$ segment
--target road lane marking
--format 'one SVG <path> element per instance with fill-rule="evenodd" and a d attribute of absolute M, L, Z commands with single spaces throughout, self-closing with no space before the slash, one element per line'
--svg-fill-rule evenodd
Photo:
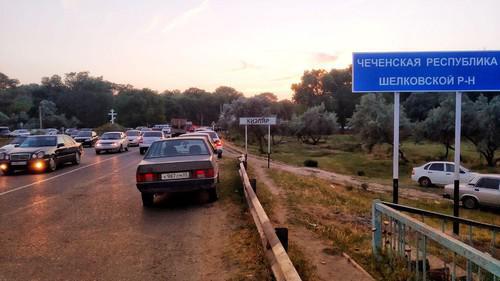
<path fill-rule="evenodd" d="M 38 184 L 58 178 L 77 171 L 93 166 L 124 156 L 128 155 L 130 154 L 124 154 L 122 155 L 116 156 L 100 161 L 81 167 L 65 172 L 61 174 L 32 183 L 23 186 L 17 187 L 7 191 L 3 192 L 0 193 L 0 197 L 10 193 L 25 189 Z"/>

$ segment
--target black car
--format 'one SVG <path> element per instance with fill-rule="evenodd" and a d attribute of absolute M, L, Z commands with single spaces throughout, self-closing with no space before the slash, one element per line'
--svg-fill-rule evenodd
<path fill-rule="evenodd" d="M 38 135 L 36 136 L 29 136 L 18 146 L 8 152 L 0 152 L 0 169 L 4 175 L 8 175 L 17 170 L 44 171 L 52 172 L 56 170 L 58 166 L 68 162 L 75 164 L 79 164 L 81 159 L 81 155 L 83 151 L 81 144 L 76 142 L 70 137 L 66 135 Z"/>
<path fill-rule="evenodd" d="M 86 146 L 93 147 L 98 140 L 99 139 L 96 132 L 94 131 L 80 131 L 74 138 L 74 140 L 80 143 L 82 143 L 82 146 Z"/>

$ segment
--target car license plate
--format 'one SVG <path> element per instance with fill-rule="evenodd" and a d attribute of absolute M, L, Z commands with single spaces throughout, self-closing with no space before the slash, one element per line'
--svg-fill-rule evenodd
<path fill-rule="evenodd" d="M 16 162 L 11 162 L 11 165 L 27 165 L 27 162 L 25 161 L 14 161 Z"/>
<path fill-rule="evenodd" d="M 174 173 L 167 173 L 161 174 L 161 179 L 163 180 L 180 179 L 189 178 L 189 172 L 178 172 Z"/>

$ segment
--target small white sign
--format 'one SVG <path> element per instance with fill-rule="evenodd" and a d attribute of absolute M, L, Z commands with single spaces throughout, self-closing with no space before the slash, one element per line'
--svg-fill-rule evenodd
<path fill-rule="evenodd" d="M 240 118 L 240 125 L 276 125 L 277 118 L 275 117 L 244 117 Z"/>

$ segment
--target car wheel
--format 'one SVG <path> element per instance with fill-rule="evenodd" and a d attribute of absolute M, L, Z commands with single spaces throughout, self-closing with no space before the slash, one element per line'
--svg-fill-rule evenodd
<path fill-rule="evenodd" d="M 472 197 L 465 197 L 464 199 L 463 197 L 462 203 L 464 207 L 464 208 L 471 209 L 476 209 L 478 207 L 478 203 L 476 199 Z"/>
<path fill-rule="evenodd" d="M 222 152 L 219 152 L 217 156 L 218 156 L 219 159 L 223 158 L 222 157 Z"/>
<path fill-rule="evenodd" d="M 141 193 L 142 200 L 144 208 L 145 207 L 152 207 L 154 203 L 154 194 L 148 193 Z"/>
<path fill-rule="evenodd" d="M 214 202 L 218 200 L 218 197 L 217 188 L 215 187 L 208 190 L 209 199 L 209 202 Z"/>
<path fill-rule="evenodd" d="M 140 153 L 141 155 L 145 154 L 145 152 L 143 148 L 140 148 Z"/>
<path fill-rule="evenodd" d="M 129 150 L 127 145 L 125 148 L 125 152 L 126 150 L 128 153 Z"/>
<path fill-rule="evenodd" d="M 123 146 L 124 145 L 120 145 L 119 151 L 118 152 L 120 153 L 124 151 Z"/>
<path fill-rule="evenodd" d="M 47 169 L 48 172 L 53 172 L 57 169 L 57 165 L 55 160 L 53 157 L 49 159 Z"/>
<path fill-rule="evenodd" d="M 75 165 L 79 165 L 81 161 L 81 157 L 80 153 L 76 152 L 74 156 L 74 158 L 72 162 Z"/>
<path fill-rule="evenodd" d="M 431 180 L 427 177 L 424 177 L 420 178 L 418 182 L 419 182 L 420 186 L 429 187 L 433 184 L 432 183 Z"/>
<path fill-rule="evenodd" d="M 96 155 L 99 155 L 100 153 L 101 152 L 97 150 L 95 151 Z"/>

